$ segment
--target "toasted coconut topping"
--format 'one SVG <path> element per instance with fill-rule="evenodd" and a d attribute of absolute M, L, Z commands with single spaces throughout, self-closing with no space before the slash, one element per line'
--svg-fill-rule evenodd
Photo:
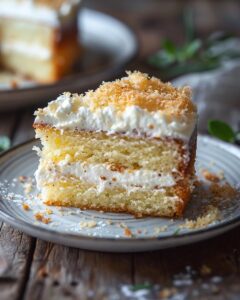
<path fill-rule="evenodd" d="M 133 72 L 127 72 L 127 77 L 110 82 L 104 82 L 97 90 L 87 92 L 83 99 L 89 103 L 91 103 L 92 109 L 104 108 L 104 107 L 113 105 L 118 111 L 124 111 L 127 106 L 136 106 L 149 111 L 167 111 L 170 113 L 177 113 L 196 112 L 196 107 L 191 100 L 191 91 L 189 87 L 177 88 L 169 83 L 164 83 L 156 77 L 150 77 L 146 74 L 136 71 Z"/>
<path fill-rule="evenodd" d="M 135 71 L 135 72 L 127 72 L 128 76 L 112 82 L 105 82 L 98 88 L 94 91 L 89 91 L 85 94 L 78 95 L 78 94 L 65 93 L 57 98 L 55 101 L 50 102 L 46 108 L 38 110 L 35 114 L 37 117 L 34 124 L 42 124 L 49 125 L 62 130 L 68 129 L 73 130 L 103 131 L 111 134 L 118 132 L 128 135 L 146 135 L 150 137 L 158 138 L 164 136 L 189 140 L 196 126 L 197 116 L 196 107 L 191 100 L 191 93 L 190 89 L 186 87 L 180 88 L 173 87 L 170 83 L 165 83 L 154 77 L 150 77 L 146 74 Z"/>

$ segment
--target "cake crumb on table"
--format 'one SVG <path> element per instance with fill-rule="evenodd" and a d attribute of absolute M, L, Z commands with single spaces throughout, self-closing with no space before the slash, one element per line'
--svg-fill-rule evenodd
<path fill-rule="evenodd" d="M 53 214 L 53 211 L 51 209 L 47 208 L 46 207 L 46 212 L 48 215 Z"/>
<path fill-rule="evenodd" d="M 201 216 L 197 217 L 196 219 L 190 220 L 186 219 L 186 220 L 183 224 L 179 226 L 179 228 L 194 229 L 198 229 L 203 228 L 209 225 L 218 220 L 219 220 L 220 216 L 220 212 L 218 208 L 212 205 L 208 205 L 206 208 L 206 212 Z"/>
<path fill-rule="evenodd" d="M 41 222 L 45 224 L 47 224 L 51 222 L 52 221 L 51 218 L 47 218 L 42 214 L 44 213 L 38 212 L 34 215 L 34 216 L 36 220 Z"/>
<path fill-rule="evenodd" d="M 124 235 L 128 237 L 132 237 L 133 235 L 131 230 L 127 227 L 125 227 L 124 230 Z"/>
<path fill-rule="evenodd" d="M 52 220 L 53 219 L 44 217 L 42 220 L 43 223 L 46 224 L 50 223 Z"/>
<path fill-rule="evenodd" d="M 97 226 L 97 222 L 95 221 L 84 221 L 80 222 L 80 227 L 83 228 L 93 228 Z"/>
<path fill-rule="evenodd" d="M 122 223 L 118 223 L 117 226 L 121 228 L 126 228 L 127 226 L 125 223 L 121 222 Z"/>
<path fill-rule="evenodd" d="M 168 226 L 164 225 L 166 226 L 155 227 L 154 230 L 155 234 L 158 234 L 167 230 L 168 228 Z"/>
<path fill-rule="evenodd" d="M 28 177 L 22 175 L 18 177 L 19 182 L 23 183 L 26 182 L 27 178 Z"/>
<path fill-rule="evenodd" d="M 23 209 L 27 211 L 30 210 L 30 206 L 26 203 L 23 203 L 22 205 Z"/>
<path fill-rule="evenodd" d="M 24 188 L 24 192 L 27 196 L 32 190 L 33 186 L 32 187 L 32 182 L 25 182 L 23 186 Z"/>
<path fill-rule="evenodd" d="M 219 182 L 222 178 L 221 176 L 221 178 L 217 175 L 213 173 L 206 169 L 203 169 L 201 172 L 202 176 L 207 180 L 213 182 Z"/>

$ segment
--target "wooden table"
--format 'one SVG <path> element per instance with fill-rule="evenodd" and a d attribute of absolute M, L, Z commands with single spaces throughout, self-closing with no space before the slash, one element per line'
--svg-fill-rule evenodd
<path fill-rule="evenodd" d="M 70 248 L 50 243 L 28 236 L 2 222 L 0 229 L 0 244 L 8 263 L 8 272 L 2 272 L 4 261 L 0 258 L 0 300 L 23 299 L 32 300 L 59 299 L 111 299 L 144 299 L 127 297 L 126 286 L 140 284 L 149 283 L 153 285 L 152 290 L 156 290 L 154 296 L 149 294 L 146 299 L 166 299 L 174 293 L 176 298 L 171 299 L 240 299 L 240 228 L 235 229 L 223 235 L 213 239 L 192 245 L 153 252 L 132 254 L 118 254 L 94 252 Z M 177 38 L 181 35 L 181 29 L 177 15 L 186 1 L 168 1 L 165 6 L 161 9 L 162 0 L 158 3 L 151 1 L 153 6 L 143 10 L 138 6 L 134 15 L 122 8 L 115 9 L 109 0 L 104 8 L 98 3 L 91 1 L 89 5 L 94 5 L 103 10 L 118 16 L 132 25 L 139 35 L 141 47 L 140 58 L 156 49 L 159 44 L 159 37 L 166 33 Z M 8 135 L 11 139 L 13 146 L 33 137 L 34 133 L 32 127 L 34 107 L 23 110 L 0 114 L 0 134 Z M 211 10 L 213 4 L 208 1 L 194 1 L 190 3 L 196 8 L 202 2 L 200 12 L 205 11 L 214 15 L 213 22 L 206 28 L 215 30 L 216 26 L 234 27 L 235 31 L 239 30 L 235 23 L 237 19 L 233 16 L 231 25 L 225 25 L 225 19 L 217 18 Z M 223 9 L 234 12 L 234 16 L 239 15 L 239 4 L 235 1 L 218 1 L 219 8 L 218 15 Z M 200 28 L 204 34 L 206 25 L 200 18 Z M 134 10 L 134 4 L 130 8 Z"/>

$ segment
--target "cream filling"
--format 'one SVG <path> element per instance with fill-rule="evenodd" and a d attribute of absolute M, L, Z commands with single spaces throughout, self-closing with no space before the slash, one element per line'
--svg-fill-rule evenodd
<path fill-rule="evenodd" d="M 0 0 L 0 17 L 5 17 L 9 18 L 22 19 L 31 21 L 35 23 L 43 23 L 52 27 L 58 27 L 64 25 L 68 25 L 71 20 L 69 20 L 68 16 L 73 15 L 74 12 L 78 7 L 81 0 L 77 0 L 65 1 L 62 5 L 58 11 L 54 9 L 43 5 L 37 4 L 32 0 L 24 0 L 20 1 L 14 0 Z"/>
<path fill-rule="evenodd" d="M 172 174 L 161 174 L 157 172 L 148 170 L 137 170 L 132 172 L 128 171 L 121 172 L 111 171 L 110 166 L 101 164 L 86 164 L 78 162 L 76 163 L 68 163 L 64 160 L 56 164 L 52 164 L 47 166 L 42 163 L 41 162 L 35 174 L 38 188 L 41 189 L 46 183 L 50 183 L 60 179 L 58 178 L 71 175 L 77 178 L 81 181 L 90 183 L 95 185 L 99 194 L 106 189 L 110 189 L 116 187 L 120 187 L 129 190 L 129 191 L 137 189 L 159 189 L 166 187 L 174 186 L 176 183 Z"/>
<path fill-rule="evenodd" d="M 65 93 L 57 98 L 57 100 L 50 102 L 48 106 L 42 110 L 37 111 L 35 114 L 36 115 L 35 124 L 48 124 L 58 129 L 63 130 L 68 129 L 73 130 L 103 131 L 110 134 L 117 133 L 123 133 L 127 135 L 146 135 L 153 138 L 166 137 L 177 138 L 188 141 L 192 134 L 196 124 L 197 115 L 194 113 L 188 116 L 184 115 L 177 117 L 170 118 L 165 115 L 163 111 L 148 111 L 137 106 L 127 106 L 124 112 L 119 112 L 112 106 L 108 106 L 104 108 L 93 111 L 88 107 L 79 105 L 76 109 L 71 99 L 71 94 Z"/>
<path fill-rule="evenodd" d="M 13 52 L 25 55 L 30 57 L 37 58 L 41 60 L 47 60 L 51 58 L 52 56 L 52 52 L 47 48 L 37 44 L 31 44 L 23 42 L 17 41 L 9 43 L 4 43 L 0 44 L 0 48 L 1 52 L 6 53 Z"/>

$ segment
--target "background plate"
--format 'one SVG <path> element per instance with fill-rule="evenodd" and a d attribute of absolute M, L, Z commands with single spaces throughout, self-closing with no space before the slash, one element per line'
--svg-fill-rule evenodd
<path fill-rule="evenodd" d="M 66 245 L 85 249 L 120 252 L 130 252 L 161 249 L 162 248 L 177 246 L 202 240 L 222 233 L 240 224 L 240 211 L 239 200 L 224 210 L 223 216 L 219 221 L 204 228 L 195 230 L 185 229 L 179 230 L 179 224 L 184 223 L 182 219 L 173 220 L 161 218 L 144 218 L 136 219 L 132 216 L 125 214 L 103 213 L 88 210 L 84 211 L 72 208 L 61 208 L 51 207 L 53 214 L 49 215 L 53 221 L 47 225 L 36 221 L 33 214 L 40 211 L 45 212 L 47 207 L 38 200 L 34 180 L 32 190 L 28 195 L 24 194 L 24 187 L 29 188 L 27 184 L 31 180 L 38 163 L 38 158 L 32 148 L 38 141 L 32 141 L 16 147 L 1 155 L 0 160 L 0 192 L 1 196 L 0 207 L 0 218 L 15 227 L 29 234 L 42 239 Z M 208 137 L 199 136 L 196 167 L 198 172 L 203 167 L 214 172 L 223 171 L 226 179 L 231 185 L 238 185 L 240 176 L 240 150 L 236 147 Z M 192 211 L 197 211 L 198 204 L 205 199 L 197 199 L 190 201 L 184 217 L 191 217 Z M 125 225 L 133 232 L 134 236 L 130 238 L 124 235 Z M 27 176 L 27 182 L 24 186 L 18 180 L 19 176 Z M 31 209 L 27 211 L 22 208 L 23 201 L 28 203 Z M 162 232 L 156 232 L 156 228 L 162 228 L 164 225 L 167 229 Z"/>
<path fill-rule="evenodd" d="M 114 76 L 118 76 L 123 70 L 125 65 L 136 55 L 138 44 L 135 36 L 131 30 L 125 24 L 114 18 L 103 13 L 88 9 L 82 9 L 79 14 L 79 27 L 81 43 L 85 49 L 84 53 L 75 69 L 73 73 L 67 76 L 55 84 L 47 85 L 38 85 L 32 82 L 22 82 L 22 86 L 17 89 L 7 89 L 0 74 L 0 110 L 14 109 L 28 105 L 46 101 L 65 91 L 78 92 L 82 92 L 87 89 L 92 88 L 99 84 L 104 80 L 106 81 Z"/>

